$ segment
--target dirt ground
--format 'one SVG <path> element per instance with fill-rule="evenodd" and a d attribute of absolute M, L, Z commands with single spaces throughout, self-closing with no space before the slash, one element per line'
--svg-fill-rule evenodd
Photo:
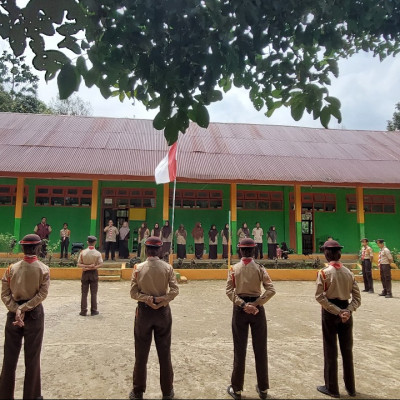
<path fill-rule="evenodd" d="M 136 303 L 129 297 L 129 282 L 99 282 L 99 317 L 79 317 L 80 281 L 52 281 L 49 295 L 45 302 L 46 324 L 42 357 L 42 386 L 44 398 L 61 399 L 126 399 L 131 388 L 134 357 L 133 322 Z M 233 348 L 230 324 L 232 306 L 225 294 L 225 281 L 194 281 L 180 287 L 180 294 L 171 304 L 173 320 L 172 356 L 175 375 L 175 393 L 177 399 L 228 399 L 226 388 L 230 381 L 233 358 Z M 277 293 L 267 304 L 269 365 L 270 383 L 269 398 L 302 399 L 322 398 L 314 387 L 323 383 L 323 365 L 320 317 L 320 308 L 313 295 L 315 287 L 313 282 L 275 282 Z M 400 282 L 393 282 L 394 299 L 386 299 L 374 294 L 362 293 L 362 307 L 354 314 L 354 357 L 358 398 L 381 399 L 400 398 L 400 348 L 399 344 L 400 326 Z M 148 386 L 145 398 L 160 399 L 159 370 L 154 344 L 150 353 L 148 368 Z M 250 341 L 248 350 L 247 365 L 243 398 L 257 398 L 254 362 Z M 21 398 L 24 372 L 22 353 L 17 371 L 16 398 Z M 342 380 L 341 362 L 339 361 L 340 389 L 343 397 L 347 397 Z M 380 282 L 375 282 L 376 293 L 381 290 Z M 2 321 L 3 327 L 6 312 L 4 307 Z M 0 341 L 4 340 L 2 327 Z M 1 345 L 0 358 L 4 354 Z"/>

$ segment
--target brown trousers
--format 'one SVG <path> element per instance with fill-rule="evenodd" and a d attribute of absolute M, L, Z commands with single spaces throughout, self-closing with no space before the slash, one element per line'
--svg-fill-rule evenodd
<path fill-rule="evenodd" d="M 136 313 L 134 330 L 135 346 L 135 362 L 133 374 L 133 389 L 134 393 L 142 393 L 146 391 L 147 369 L 147 365 L 152 339 L 153 333 L 160 366 L 160 384 L 163 396 L 166 396 L 170 394 L 173 388 L 173 379 L 174 377 L 170 353 L 171 341 L 172 316 L 170 307 L 168 306 L 155 310 L 139 301 Z"/>
<path fill-rule="evenodd" d="M 362 261 L 362 270 L 364 285 L 364 287 L 366 291 L 373 290 L 373 286 L 372 269 L 372 264 L 370 259 L 366 259 Z"/>
<path fill-rule="evenodd" d="M 382 283 L 383 289 L 383 293 L 388 294 L 392 294 L 391 272 L 391 268 L 389 264 L 381 264 L 380 269 L 380 275 Z"/>
<path fill-rule="evenodd" d="M 83 271 L 81 279 L 81 312 L 85 313 L 88 311 L 87 302 L 88 293 L 90 286 L 91 300 L 91 312 L 97 311 L 97 303 L 98 281 L 98 270 L 92 270 L 90 271 Z"/>
<path fill-rule="evenodd" d="M 245 364 L 249 326 L 250 326 L 252 337 L 252 343 L 255 356 L 255 363 L 258 387 L 262 391 L 269 389 L 268 369 L 267 348 L 267 326 L 264 306 L 258 307 L 259 313 L 256 315 L 247 314 L 241 307 L 234 305 L 233 309 L 232 324 L 232 328 L 234 348 L 234 357 L 233 370 L 231 378 L 231 383 L 234 391 L 243 391 L 245 368 Z"/>
<path fill-rule="evenodd" d="M 346 389 L 351 393 L 355 393 L 355 383 L 352 347 L 353 349 L 353 320 L 352 315 L 346 323 L 343 324 L 340 317 L 322 309 L 322 325 L 323 339 L 324 361 L 324 376 L 326 388 L 333 394 L 339 394 L 338 379 L 338 356 L 337 339 L 339 339 L 339 343 L 343 364 L 343 376 Z M 348 302 L 347 300 L 330 299 L 334 304 L 343 309 L 347 308 Z"/>
<path fill-rule="evenodd" d="M 14 399 L 15 375 L 19 356 L 22 344 L 24 338 L 25 372 L 23 395 L 23 399 L 36 399 L 41 398 L 41 381 L 40 358 L 44 329 L 44 313 L 42 303 L 33 310 L 25 313 L 24 323 L 25 327 L 19 327 L 12 324 L 15 320 L 15 313 L 8 312 L 5 328 L 5 336 L 3 365 L 0 380 L 0 399 Z"/>

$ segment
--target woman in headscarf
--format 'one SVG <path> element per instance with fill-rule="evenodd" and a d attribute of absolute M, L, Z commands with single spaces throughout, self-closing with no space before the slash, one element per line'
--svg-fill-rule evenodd
<path fill-rule="evenodd" d="M 239 244 L 241 240 L 246 238 L 250 238 L 250 232 L 249 230 L 246 222 L 243 222 L 242 225 L 241 229 L 240 227 L 237 233 L 238 239 L 238 244 Z M 237 250 L 239 258 L 241 257 L 239 247 Z"/>
<path fill-rule="evenodd" d="M 268 258 L 270 259 L 274 259 L 277 257 L 276 250 L 277 238 L 277 234 L 275 226 L 271 226 L 268 231 L 267 233 L 268 251 Z"/>
<path fill-rule="evenodd" d="M 119 258 L 125 259 L 129 259 L 129 255 L 128 240 L 130 236 L 130 231 L 128 223 L 128 221 L 124 221 L 122 225 L 119 230 Z"/>
<path fill-rule="evenodd" d="M 144 244 L 145 240 L 150 236 L 150 232 L 148 228 L 147 227 L 147 223 L 145 222 L 144 221 L 141 225 L 141 226 L 138 231 L 138 242 L 137 257 L 140 257 L 141 255 L 142 243 Z"/>
<path fill-rule="evenodd" d="M 153 236 L 157 237 L 161 239 L 161 230 L 158 223 L 155 223 L 154 227 L 151 231 L 151 236 Z"/>
<path fill-rule="evenodd" d="M 210 229 L 208 233 L 209 241 L 209 259 L 217 259 L 218 236 L 218 231 L 215 224 L 213 224 Z"/>
<path fill-rule="evenodd" d="M 224 228 L 225 229 L 221 230 L 222 244 L 223 247 L 222 258 L 228 258 L 228 251 L 229 233 L 229 225 L 230 224 L 226 223 Z"/>
<path fill-rule="evenodd" d="M 165 257 L 165 255 L 170 253 L 171 249 L 172 235 L 172 230 L 168 220 L 167 220 L 161 230 L 161 240 L 163 241 L 163 245 L 162 250 L 163 257 Z"/>
<path fill-rule="evenodd" d="M 180 224 L 179 228 L 175 233 L 177 245 L 177 255 L 178 259 L 185 259 L 186 257 L 186 248 L 187 232 L 185 229 L 183 224 Z"/>
<path fill-rule="evenodd" d="M 195 248 L 195 256 L 197 259 L 201 259 L 203 255 L 204 251 L 204 230 L 201 225 L 201 222 L 197 222 L 194 227 L 192 231 L 192 236 L 194 240 Z"/>

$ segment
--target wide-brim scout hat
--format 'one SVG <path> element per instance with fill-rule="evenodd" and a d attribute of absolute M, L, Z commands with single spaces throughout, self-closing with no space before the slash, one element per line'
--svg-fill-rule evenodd
<path fill-rule="evenodd" d="M 241 240 L 238 247 L 241 248 L 252 248 L 256 247 L 256 244 L 254 240 L 250 238 L 245 238 Z"/>
<path fill-rule="evenodd" d="M 29 235 L 25 235 L 19 242 L 19 244 L 24 245 L 32 245 L 39 244 L 41 243 L 41 239 L 38 235 L 34 234 L 27 234 Z"/>
<path fill-rule="evenodd" d="M 145 246 L 150 247 L 155 247 L 157 248 L 162 247 L 163 243 L 159 237 L 153 236 L 151 236 L 147 238 L 145 242 Z"/>
<path fill-rule="evenodd" d="M 326 249 L 341 249 L 344 247 L 340 245 L 340 243 L 335 240 L 329 240 L 324 243 L 324 244 L 321 248 L 325 250 Z"/>
<path fill-rule="evenodd" d="M 97 237 L 95 236 L 90 235 L 89 237 L 88 235 L 87 241 L 89 242 L 93 242 L 97 241 Z"/>

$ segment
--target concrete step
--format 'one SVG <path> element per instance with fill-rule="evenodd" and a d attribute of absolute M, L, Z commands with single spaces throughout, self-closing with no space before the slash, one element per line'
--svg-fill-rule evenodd
<path fill-rule="evenodd" d="M 106 276 L 108 275 L 104 276 L 99 276 L 99 281 L 119 281 L 121 280 L 121 276 L 110 275 Z"/>
<path fill-rule="evenodd" d="M 99 268 L 98 270 L 99 276 L 121 276 L 121 268 Z"/>

